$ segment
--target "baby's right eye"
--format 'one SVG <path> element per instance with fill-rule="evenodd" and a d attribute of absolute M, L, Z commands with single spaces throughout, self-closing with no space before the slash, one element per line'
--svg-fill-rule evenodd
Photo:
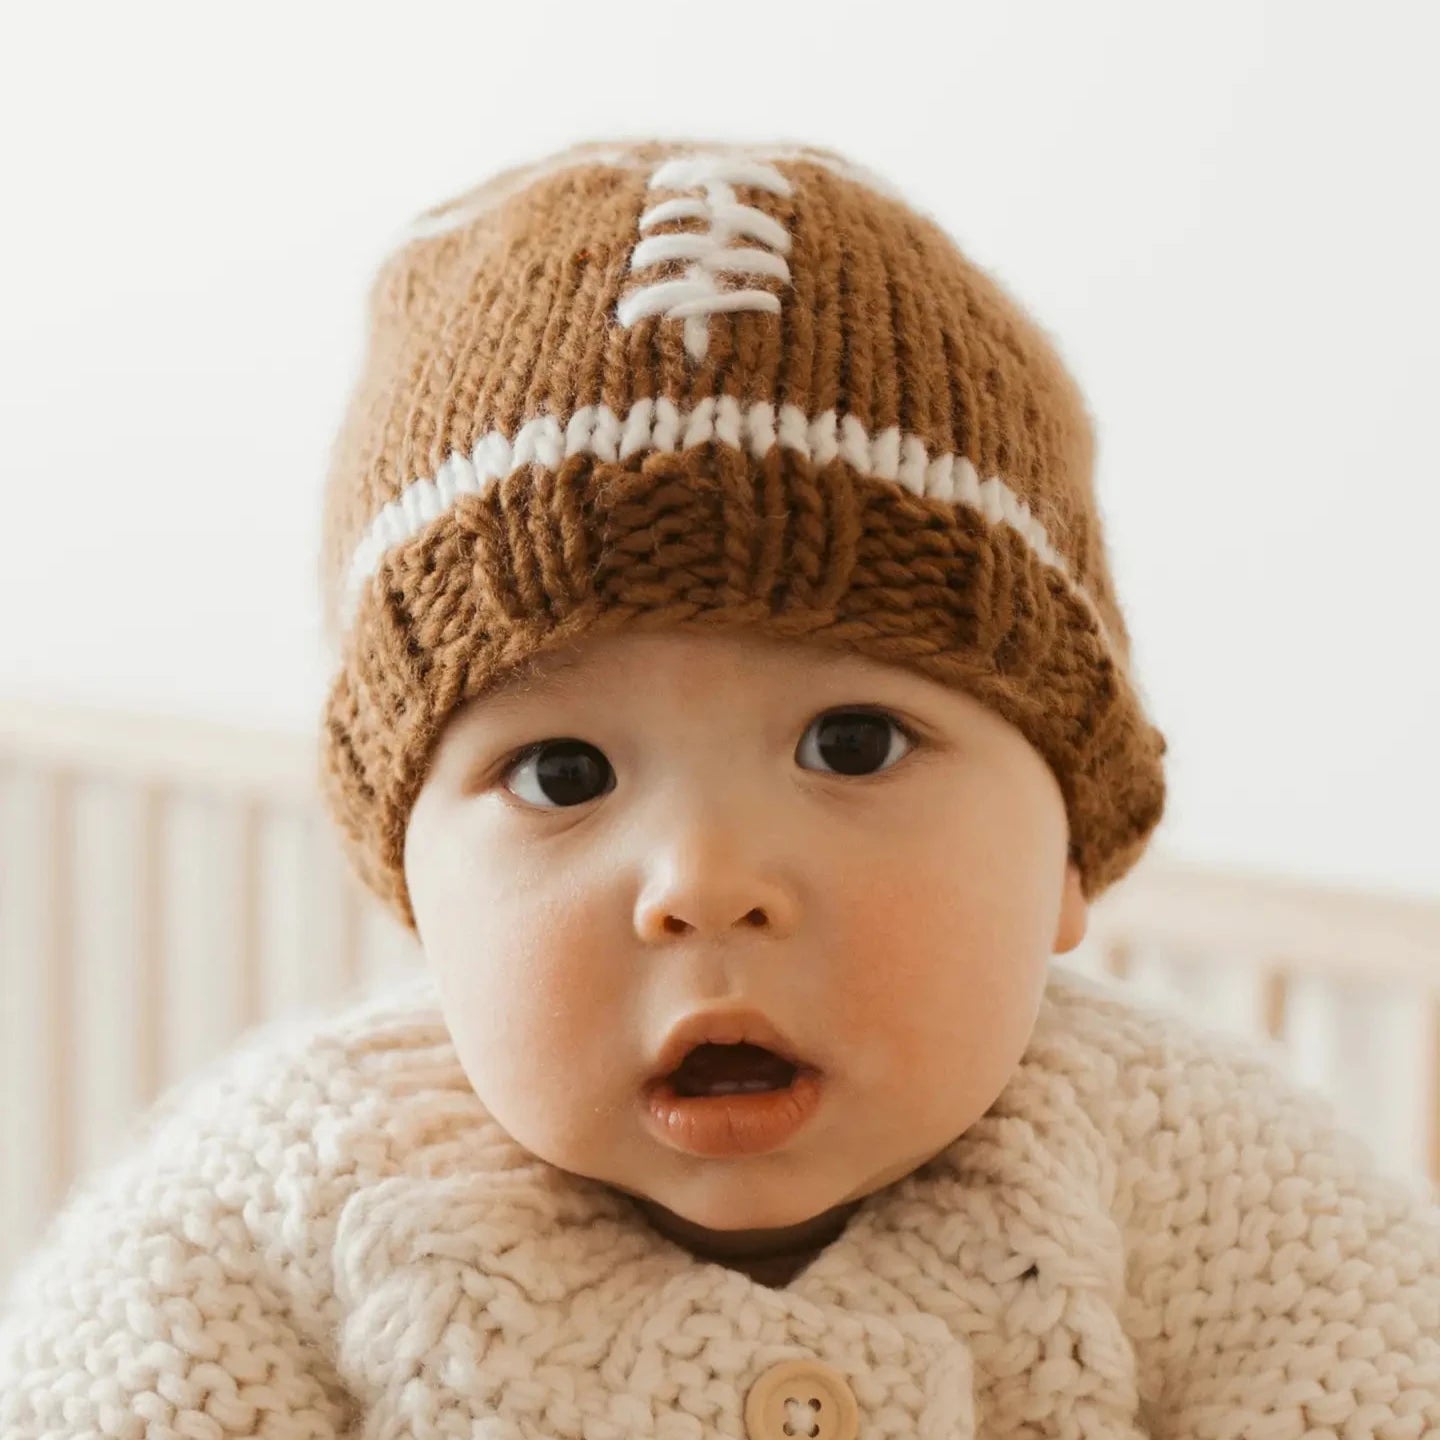
<path fill-rule="evenodd" d="M 509 789 L 512 777 L 527 775 L 534 760 L 535 786 L 542 789 L 538 796 L 516 792 L 520 798 L 541 808 L 561 808 L 584 803 L 613 787 L 613 771 L 601 751 L 588 743 L 573 739 L 539 741 L 521 750 L 501 778 Z M 608 773 L 611 781 L 609 786 L 597 789 L 593 787 Z"/>

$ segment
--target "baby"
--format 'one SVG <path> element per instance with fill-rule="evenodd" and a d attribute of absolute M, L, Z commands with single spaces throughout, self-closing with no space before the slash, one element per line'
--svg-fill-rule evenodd
<path fill-rule="evenodd" d="M 1088 906 L 1138 861 L 1163 814 L 1165 740 L 1146 715 L 1100 529 L 1086 405 L 1043 331 L 930 220 L 842 155 L 815 146 L 636 141 L 586 144 L 505 172 L 418 219 L 376 276 L 365 362 L 331 459 L 322 572 L 337 668 L 322 722 L 324 795 L 358 876 L 420 938 L 424 973 L 259 1033 L 155 1107 L 126 1159 L 72 1194 L 0 1310 L 0 1440 L 66 1436 L 625 1440 L 641 1437 L 1171 1440 L 1232 1437 L 1440 1440 L 1440 1213 L 1428 1197 L 1385 1175 L 1318 1096 L 1292 1088 L 1268 1056 L 1051 963 L 1084 939 Z"/>
<path fill-rule="evenodd" d="M 1051 771 L 1018 730 L 963 692 L 853 653 L 737 635 L 624 633 L 587 641 L 563 669 L 550 660 L 529 683 L 464 706 L 447 727 L 409 821 L 406 881 L 458 1055 L 485 1108 L 532 1154 L 630 1193 L 655 1226 L 689 1250 L 777 1280 L 835 1237 L 863 1197 L 911 1173 L 984 1115 L 1013 1073 L 1033 1029 L 1052 951 L 1073 949 L 1085 931 L 1085 898 L 1068 850 L 1064 802 Z"/>

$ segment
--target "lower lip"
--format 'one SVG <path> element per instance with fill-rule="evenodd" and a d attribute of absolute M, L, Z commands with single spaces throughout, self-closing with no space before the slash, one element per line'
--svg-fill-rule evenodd
<path fill-rule="evenodd" d="M 679 1096 L 667 1080 L 651 1088 L 647 1097 L 648 1118 L 661 1139 L 673 1148 L 691 1154 L 708 1157 L 762 1154 L 777 1148 L 790 1139 L 817 1112 L 822 1096 L 820 1074 L 803 1069 L 786 1089 L 703 1097 Z"/>

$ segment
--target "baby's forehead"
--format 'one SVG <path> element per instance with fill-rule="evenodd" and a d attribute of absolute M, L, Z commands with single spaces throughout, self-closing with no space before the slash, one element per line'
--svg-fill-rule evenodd
<path fill-rule="evenodd" d="M 842 643 L 772 637 L 736 628 L 732 630 L 638 630 L 585 634 L 545 644 L 491 676 L 448 717 L 444 730 L 506 725 L 522 714 L 528 724 L 544 716 L 547 709 L 642 712 L 650 698 L 661 708 L 750 705 L 767 715 L 798 704 L 828 707 L 845 703 L 887 705 L 939 730 L 977 736 L 1007 723 L 963 683 L 929 677 L 920 668 L 872 657 Z"/>
<path fill-rule="evenodd" d="M 737 628 L 733 630 L 678 630 L 606 632 L 548 645 L 495 676 L 486 693 L 494 697 L 510 691 L 532 693 L 553 687 L 583 684 L 628 686 L 672 677 L 703 683 L 713 679 L 723 683 L 788 683 L 830 675 L 885 678 L 914 681 L 919 677 L 910 669 L 861 654 L 851 647 L 806 639 L 779 638 Z"/>

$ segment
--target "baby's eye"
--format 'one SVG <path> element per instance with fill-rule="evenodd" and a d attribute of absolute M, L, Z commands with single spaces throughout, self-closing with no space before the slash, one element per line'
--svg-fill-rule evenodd
<path fill-rule="evenodd" d="M 563 808 L 584 803 L 613 786 L 613 772 L 601 751 L 586 742 L 574 739 L 560 739 L 534 743 L 522 750 L 500 779 L 524 800 L 543 808 Z M 528 788 L 541 790 L 540 796 L 521 793 L 508 783 L 515 777 L 528 778 L 533 768 L 536 781 Z M 607 773 L 611 778 L 611 785 L 600 784 Z"/>
<path fill-rule="evenodd" d="M 836 766 L 842 775 L 868 775 L 896 753 L 892 739 L 897 736 L 907 748 L 914 743 L 914 736 L 899 720 L 885 712 L 865 710 L 831 711 L 816 720 L 802 738 L 797 755 L 804 755 L 807 738 L 813 734 L 822 737 L 814 747 L 825 763 Z"/>
<path fill-rule="evenodd" d="M 586 742 L 569 738 L 538 742 L 522 750 L 500 778 L 521 799 L 542 808 L 566 808 L 587 802 L 614 787 L 614 773 L 602 751 Z M 908 748 L 916 742 L 913 733 L 897 719 L 884 711 L 842 710 L 824 713 L 807 729 L 797 749 L 797 760 L 805 755 L 809 737 L 816 736 L 815 753 L 841 775 L 861 778 L 894 761 L 896 737 Z"/>

